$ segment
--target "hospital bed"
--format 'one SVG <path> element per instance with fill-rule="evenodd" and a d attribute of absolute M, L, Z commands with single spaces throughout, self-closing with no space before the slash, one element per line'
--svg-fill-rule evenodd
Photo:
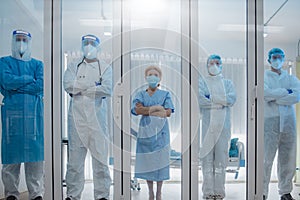
<path fill-rule="evenodd" d="M 239 171 L 241 167 L 245 167 L 245 158 L 244 145 L 242 142 L 238 141 L 238 138 L 232 138 L 230 142 L 230 147 L 228 157 L 228 164 L 226 170 L 227 173 L 231 173 L 235 174 L 234 179 L 238 179 Z M 173 168 L 181 168 L 181 153 L 171 149 L 170 154 L 170 167 Z M 134 177 L 131 181 L 130 186 L 131 184 L 131 189 L 136 190 L 141 190 L 140 185 L 137 179 Z M 132 158 L 132 163 L 134 163 L 135 159 L 134 155 Z M 132 130 L 133 135 L 136 135 L 136 131 Z M 199 169 L 201 169 L 201 165 L 199 165 Z"/>
<path fill-rule="evenodd" d="M 244 149 L 244 145 L 242 142 L 238 141 L 238 138 L 232 138 L 230 144 L 230 148 L 228 156 L 228 162 L 226 170 L 227 173 L 234 173 L 235 175 L 235 177 L 233 178 L 237 179 L 239 174 L 239 171 L 241 167 L 245 167 L 245 160 Z M 181 153 L 174 150 L 171 150 L 170 153 L 170 167 L 173 168 L 180 168 L 181 166 Z M 201 165 L 199 165 L 199 169 L 201 169 Z"/>

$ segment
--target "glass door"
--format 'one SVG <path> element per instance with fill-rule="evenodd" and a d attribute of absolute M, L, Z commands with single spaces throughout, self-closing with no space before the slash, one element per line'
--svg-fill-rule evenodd
<path fill-rule="evenodd" d="M 265 107 L 264 150 L 265 148 L 264 167 L 265 172 L 264 181 L 264 195 L 268 197 L 267 199 L 277 199 L 284 195 L 291 194 L 295 200 L 299 197 L 299 152 L 300 109 L 298 101 L 293 102 L 290 98 L 298 95 L 297 90 L 297 82 L 287 80 L 289 76 L 299 79 L 300 60 L 299 53 L 299 37 L 300 31 L 299 26 L 294 26 L 296 20 L 300 15 L 297 8 L 300 6 L 300 1 L 268 1 L 263 1 L 264 9 L 264 26 L 263 33 L 264 39 L 263 64 L 266 88 L 265 95 L 270 95 L 274 94 L 272 90 L 279 88 L 288 89 L 292 88 L 295 92 L 285 95 L 289 100 L 283 104 L 277 105 L 266 100 Z M 288 120 L 278 126 L 274 126 L 273 122 L 286 118 Z M 274 70 L 274 64 L 275 60 L 281 62 L 281 69 Z M 280 84 L 270 81 L 271 76 L 276 77 L 274 80 L 280 80 Z M 289 108 L 284 115 L 281 112 L 282 106 Z M 271 105 L 274 112 L 270 113 Z M 290 128 L 288 129 L 284 128 L 287 124 Z M 276 103 L 281 101 L 276 98 Z"/>
<path fill-rule="evenodd" d="M 60 70 L 62 87 L 62 107 L 61 111 L 62 115 L 61 146 L 61 174 L 63 193 L 63 198 L 78 199 L 90 199 L 113 198 L 113 185 L 112 185 L 114 162 L 113 150 L 113 137 L 112 95 L 113 91 L 112 60 L 112 38 L 113 10 L 113 1 L 94 0 L 86 1 L 77 1 L 61 0 L 61 18 L 62 22 L 61 39 L 61 66 Z"/>
<path fill-rule="evenodd" d="M 129 90 L 130 98 L 130 102 L 124 102 L 131 107 L 123 106 L 129 110 L 123 111 L 129 114 L 130 121 L 124 119 L 124 123 L 130 123 L 129 141 L 131 146 L 128 150 L 130 154 L 130 177 L 131 199 L 145 199 L 149 198 L 164 199 L 181 199 L 182 169 L 182 138 L 185 134 L 182 130 L 182 82 L 183 78 L 182 73 L 181 36 L 181 1 L 137 1 L 134 0 L 125 2 L 128 13 L 125 20 L 128 27 L 128 52 L 124 52 L 125 57 L 128 61 L 129 66 L 124 66 L 124 76 L 130 76 L 130 79 L 125 78 L 125 80 L 130 80 Z M 161 114 L 156 115 L 150 110 L 154 108 L 161 109 Z M 155 77 L 158 78 L 157 83 L 150 84 L 150 79 Z M 138 108 L 140 104 L 142 107 Z"/>
<path fill-rule="evenodd" d="M 193 131 L 191 139 L 191 199 L 262 199 L 262 159 L 261 154 L 263 145 L 261 141 L 263 104 L 262 70 L 259 66 L 262 50 L 261 45 L 261 5 L 248 1 L 242 1 L 238 2 L 232 1 L 224 3 L 215 1 L 200 0 L 191 4 L 191 13 L 192 35 L 193 41 L 197 41 L 196 48 L 192 48 L 192 52 L 196 52 L 196 62 L 192 63 L 192 71 L 191 75 L 192 85 L 192 94 L 197 97 L 197 101 L 191 96 L 191 107 L 192 115 L 191 126 Z"/>
<path fill-rule="evenodd" d="M 247 137 L 248 133 L 247 126 L 247 83 L 248 79 L 247 75 L 246 32 L 246 11 L 247 13 L 246 1 L 234 2 L 223 2 L 200 0 L 198 2 L 199 50 L 199 65 L 195 66 L 198 73 L 198 82 L 196 91 L 199 98 L 199 105 L 198 112 L 200 121 L 199 136 L 199 150 L 198 154 L 199 162 L 199 199 L 211 198 L 238 199 L 246 199 L 247 170 L 246 169 L 247 147 Z"/>
<path fill-rule="evenodd" d="M 46 166 L 51 166 L 52 161 L 48 156 L 50 152 L 49 147 L 51 138 L 48 126 L 43 123 L 50 120 L 48 109 L 49 104 L 49 88 L 43 83 L 49 83 L 49 79 L 45 77 L 48 72 L 47 51 L 45 47 L 50 41 L 46 33 L 50 27 L 45 23 L 44 18 L 50 12 L 46 7 L 45 1 L 30 1 L 2 1 L 0 11 L 0 44 L 1 92 L 0 96 L 1 102 L 1 123 L 0 127 L 1 137 L 1 169 L 0 198 L 3 199 L 12 196 L 22 199 L 35 198 L 39 195 L 48 198 L 51 192 L 51 178 L 50 169 Z M 28 188 L 33 187 L 37 190 L 33 192 L 28 192 Z"/>

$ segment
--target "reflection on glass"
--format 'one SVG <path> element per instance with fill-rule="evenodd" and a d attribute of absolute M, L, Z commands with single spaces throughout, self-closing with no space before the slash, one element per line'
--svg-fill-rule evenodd
<path fill-rule="evenodd" d="M 200 160 L 202 164 L 203 181 L 202 190 L 204 199 L 221 199 L 225 198 L 225 176 L 228 159 L 228 150 L 231 133 L 231 126 L 230 109 L 234 104 L 236 100 L 236 95 L 234 86 L 232 81 L 224 78 L 222 74 L 222 61 L 220 56 L 216 55 L 210 55 L 207 61 L 208 76 L 199 80 L 199 102 L 201 113 L 203 117 L 202 122 L 202 145 L 200 149 Z M 238 152 L 234 155 L 238 157 Z"/>
<path fill-rule="evenodd" d="M 264 120 L 264 195 L 264 199 L 268 199 L 269 182 L 270 182 L 272 166 L 277 151 L 278 149 L 278 163 L 277 165 L 279 194 L 282 199 L 293 199 L 290 193 L 292 192 L 293 186 L 293 179 L 296 167 L 296 121 L 294 104 L 299 103 L 300 87 L 300 82 L 294 75 L 290 75 L 286 70 L 282 69 L 284 63 L 285 55 L 284 51 L 279 48 L 272 48 L 268 53 L 268 61 L 270 65 L 270 69 L 265 71 L 264 78 L 265 122 Z"/>
<path fill-rule="evenodd" d="M 211 0 L 198 0 L 199 18 L 199 68 L 199 78 L 205 80 L 205 85 L 212 85 L 208 82 L 206 77 L 211 77 L 207 67 L 207 58 L 212 54 L 219 54 L 222 58 L 222 73 L 224 80 L 229 79 L 233 84 L 237 94 L 235 103 L 230 108 L 231 115 L 228 118 L 224 117 L 224 124 L 230 127 L 222 126 L 214 126 L 210 128 L 208 126 L 214 116 L 213 110 L 205 112 L 203 107 L 199 113 L 200 119 L 200 131 L 199 146 L 203 152 L 200 151 L 200 159 L 206 151 L 203 151 L 211 143 L 210 138 L 205 137 L 212 128 L 217 127 L 216 133 L 222 134 L 224 150 L 214 154 L 214 159 L 219 159 L 223 162 L 215 162 L 215 167 L 208 167 L 205 161 L 201 161 L 200 166 L 199 177 L 199 199 L 206 195 L 202 188 L 205 188 L 206 170 L 210 173 L 215 172 L 217 176 L 222 174 L 221 179 L 215 180 L 221 189 L 217 191 L 213 191 L 213 194 L 220 195 L 221 199 L 225 193 L 226 195 L 225 199 L 237 200 L 246 199 L 246 170 L 245 166 L 247 133 L 247 83 L 246 50 L 246 1 L 232 2 L 223 2 Z M 210 69 L 211 74 L 218 72 L 218 68 L 214 67 Z M 223 144 L 218 144 L 219 140 L 214 147 L 216 148 Z M 222 123 L 217 120 L 213 120 L 213 123 Z M 225 134 L 219 128 L 224 127 Z M 211 100 L 204 96 L 203 100 Z M 226 85 L 224 84 L 224 93 L 226 90 Z M 220 15 L 215 15 L 215 13 L 223 13 Z M 214 143 L 217 138 L 212 138 Z M 215 115 L 219 118 L 222 116 Z"/>
<path fill-rule="evenodd" d="M 18 189 L 20 178 L 20 171 L 21 163 L 24 163 L 26 181 L 29 194 L 29 199 L 42 199 L 44 192 L 44 144 L 43 103 L 43 65 L 42 61 L 35 59 L 31 57 L 31 43 L 32 37 L 29 32 L 22 30 L 14 30 L 12 37 L 12 56 L 8 56 L 0 58 L 0 75 L 1 93 L 4 97 L 1 111 L 2 121 L 2 180 L 4 185 L 5 195 L 7 199 L 18 199 L 20 194 Z"/>
<path fill-rule="evenodd" d="M 168 120 L 169 122 L 169 167 L 170 179 L 163 181 L 162 194 L 162 199 L 181 199 L 181 189 L 182 173 L 181 169 L 182 165 L 181 155 L 182 145 L 182 136 L 184 135 L 181 130 L 181 103 L 182 93 L 181 86 L 182 86 L 181 65 L 181 1 L 177 0 L 144 0 L 140 1 L 134 0 L 130 0 L 129 3 L 131 39 L 130 44 L 130 65 L 131 97 L 133 98 L 141 91 L 146 91 L 148 85 L 146 82 L 144 72 L 145 68 L 152 65 L 157 66 L 163 73 L 159 89 L 169 92 L 176 111 Z M 132 178 L 140 184 L 141 191 L 137 193 L 133 191 L 131 193 L 132 199 L 136 200 L 149 198 L 147 182 L 143 180 Z M 137 169 L 135 169 L 135 159 L 139 156 L 137 151 L 137 141 L 133 138 L 131 147 L 132 167 L 132 175 L 134 176 Z M 136 116 L 132 115 L 131 122 L 131 128 L 137 132 L 139 131 L 141 116 Z"/>
<path fill-rule="evenodd" d="M 84 186 L 85 181 L 84 176 L 84 164 L 88 149 L 92 157 L 92 163 L 94 190 L 94 195 L 95 199 L 109 198 L 111 179 L 108 167 L 108 154 L 109 136 L 107 126 L 107 122 L 105 105 L 106 97 L 112 96 L 112 71 L 111 67 L 97 57 L 100 49 L 100 42 L 99 38 L 93 35 L 86 35 L 82 37 L 82 46 L 83 57 L 70 63 L 64 75 L 64 89 L 71 97 L 69 106 L 68 117 L 68 146 L 69 144 L 67 171 L 66 175 L 67 195 L 67 199 L 80 199 Z"/>
<path fill-rule="evenodd" d="M 179 56 L 160 51 L 148 50 L 143 50 L 141 51 L 137 51 L 131 54 L 131 66 L 132 64 L 131 73 L 135 75 L 132 76 L 131 83 L 133 89 L 132 94 L 132 100 L 138 95 L 145 94 L 143 95 L 151 99 L 146 91 L 149 86 L 145 76 L 145 69 L 150 66 L 157 66 L 163 73 L 158 90 L 159 91 L 168 91 L 176 110 L 168 120 L 163 120 L 156 117 L 142 117 L 146 119 L 157 119 L 149 124 L 157 125 L 157 130 L 153 130 L 151 133 L 155 135 L 161 129 L 165 126 L 165 121 L 169 121 L 169 142 L 168 146 L 169 150 L 167 164 L 165 160 L 159 160 L 159 163 L 156 163 L 157 157 L 152 161 L 153 165 L 148 166 L 154 168 L 161 165 L 169 166 L 170 179 L 164 181 L 162 192 L 162 199 L 180 199 L 181 163 L 181 136 L 180 132 L 181 126 L 180 118 L 181 98 L 181 88 L 180 77 L 181 61 Z M 148 199 L 148 188 L 147 182 L 134 177 L 134 181 L 138 181 L 140 184 L 141 192 L 138 193 L 132 192 L 133 199 Z M 132 129 L 136 135 L 139 130 L 144 131 L 148 127 L 141 128 L 141 122 L 144 127 L 145 123 L 142 120 L 141 115 L 138 116 L 132 115 Z M 146 155 L 136 152 L 141 148 L 137 146 L 137 139 L 133 139 L 132 145 L 133 175 L 139 175 L 135 172 L 138 172 L 134 163 L 136 157 Z M 164 141 L 158 141 L 156 147 L 163 145 Z M 157 98 L 156 94 L 154 93 L 153 98 Z M 156 155 L 156 152 L 148 155 Z M 152 135 L 152 139 L 156 137 Z M 170 192 L 175 190 L 177 192 Z"/>
<path fill-rule="evenodd" d="M 300 65 L 300 39 L 299 41 L 300 30 L 299 26 L 295 25 L 300 15 L 299 9 L 300 5 L 300 1 L 284 1 L 278 0 L 268 1 L 264 0 L 263 5 L 264 22 L 263 39 L 264 54 L 263 58 L 265 71 L 264 76 L 265 87 L 264 88 L 264 117 L 265 121 L 264 128 L 264 194 L 269 199 L 291 199 L 291 196 L 296 199 L 299 197 L 299 187 L 300 173 L 299 168 L 300 142 L 299 138 L 300 130 L 299 122 L 300 118 L 300 104 L 290 100 L 298 91 L 298 84 Z M 270 96 L 274 95 L 275 90 L 279 93 L 271 102 Z M 288 193 L 292 194 L 284 197 L 281 196 Z M 280 75 L 276 72 L 281 71 Z M 284 98 L 286 102 L 282 102 Z"/>
<path fill-rule="evenodd" d="M 149 87 L 145 90 L 139 91 L 133 99 L 131 112 L 135 115 L 142 115 L 139 125 L 137 136 L 136 152 L 135 171 L 135 178 L 145 179 L 147 182 L 149 193 L 149 200 L 154 200 L 153 180 L 157 182 L 156 199 L 161 200 L 162 193 L 161 192 L 163 181 L 170 178 L 169 168 L 170 142 L 170 132 L 167 117 L 170 117 L 172 112 L 174 112 L 174 108 L 169 91 L 159 90 L 159 83 L 162 77 L 162 72 L 157 66 L 150 66 L 145 69 L 145 77 Z"/>
<path fill-rule="evenodd" d="M 62 99 L 63 104 L 62 113 L 63 124 L 62 139 L 63 146 L 62 153 L 62 183 L 68 182 L 63 189 L 63 194 L 64 198 L 75 194 L 70 190 L 76 190 L 77 187 L 84 188 L 83 191 L 77 191 L 76 195 L 82 192 L 82 199 L 107 198 L 109 193 L 109 199 L 113 198 L 111 183 L 113 159 L 112 150 L 113 145 L 112 141 L 113 135 L 112 104 L 110 95 L 112 88 L 112 70 L 110 66 L 112 62 L 112 43 L 113 1 L 96 0 L 76 1 L 62 0 L 62 43 L 63 61 L 61 67 L 62 74 L 73 65 L 72 69 L 77 75 L 73 75 L 79 85 L 84 83 L 83 87 L 94 86 L 80 94 L 85 98 L 80 99 L 80 95 L 71 97 L 67 92 L 63 92 Z M 67 168 L 72 162 L 76 164 L 83 157 L 87 158 L 81 161 L 84 167 L 83 172 L 81 170 L 81 178 L 71 182 L 72 176 Z M 86 154 L 75 154 L 82 157 L 77 160 L 71 159 L 71 147 L 78 139 L 82 148 L 88 150 Z M 84 37 L 92 40 L 80 40 L 83 35 L 91 34 L 99 38 L 100 46 L 98 46 L 98 41 L 91 39 L 94 37 Z M 83 57 L 92 60 L 96 53 L 100 62 L 92 62 L 88 63 Z M 83 111 L 90 114 L 86 116 L 78 116 Z M 79 121 L 85 117 L 88 118 L 83 122 Z M 100 171 L 104 171 L 103 175 L 99 175 Z M 83 186 L 78 185 L 79 180 Z M 85 102 L 80 105 L 81 100 Z M 99 190 L 100 186 L 104 191 Z M 85 133 L 83 137 L 79 136 Z M 86 84 L 84 80 L 88 80 Z M 87 101 L 90 100 L 90 105 Z M 84 183 L 81 182 L 84 178 Z M 110 162 L 107 162 L 108 158 Z"/>

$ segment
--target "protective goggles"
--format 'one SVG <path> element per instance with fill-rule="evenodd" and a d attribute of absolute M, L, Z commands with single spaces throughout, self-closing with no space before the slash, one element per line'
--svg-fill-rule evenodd
<path fill-rule="evenodd" d="M 283 60 L 284 56 L 285 55 L 279 54 L 272 54 L 271 56 L 271 60 L 277 60 L 278 59 Z"/>
<path fill-rule="evenodd" d="M 218 59 L 213 59 L 209 60 L 207 65 L 210 66 L 216 65 L 219 66 L 223 63 L 220 62 L 222 61 Z"/>

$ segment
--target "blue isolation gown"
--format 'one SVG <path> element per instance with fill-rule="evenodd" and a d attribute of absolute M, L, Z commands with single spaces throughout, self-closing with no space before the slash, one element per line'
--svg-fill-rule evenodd
<path fill-rule="evenodd" d="M 28 61 L 24 61 L 16 59 L 10 56 L 0 58 L 0 76 L 1 92 L 4 97 L 1 109 L 2 113 L 2 164 L 12 164 L 26 162 L 36 162 L 44 160 L 44 147 L 43 124 L 43 63 L 40 61 L 32 58 Z"/>
<path fill-rule="evenodd" d="M 154 181 L 161 181 L 169 179 L 169 164 L 170 142 L 170 138 L 169 127 L 167 118 L 163 118 L 154 116 L 142 116 L 139 125 L 139 129 L 137 135 L 136 157 L 135 170 L 135 177 L 147 180 Z M 171 109 L 174 113 L 174 107 L 169 92 L 162 90 L 157 90 L 151 97 L 146 90 L 142 90 L 144 91 L 139 92 L 133 100 L 131 110 L 132 114 L 137 115 L 135 111 L 136 103 L 142 103 L 146 107 L 157 105 L 161 105 L 166 109 Z"/>

